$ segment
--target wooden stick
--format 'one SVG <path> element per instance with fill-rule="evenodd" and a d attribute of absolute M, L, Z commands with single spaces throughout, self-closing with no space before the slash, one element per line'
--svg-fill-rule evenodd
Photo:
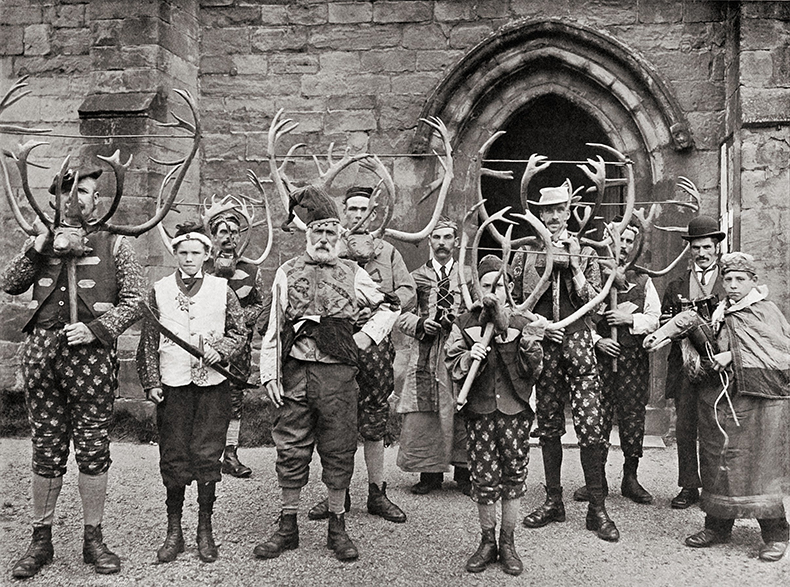
<path fill-rule="evenodd" d="M 457 399 L 457 409 L 460 410 L 464 405 L 472 384 L 479 370 L 481 364 L 481 360 L 475 359 L 472 364 Z M 494 324 L 492 320 L 486 324 L 482 337 L 481 342 L 487 348 L 493 338 L 494 328 Z"/>
<path fill-rule="evenodd" d="M 69 256 L 66 261 L 67 265 L 67 273 L 69 301 L 70 323 L 74 324 L 78 322 L 78 306 L 77 291 L 76 268 L 76 258 L 72 256 Z"/>

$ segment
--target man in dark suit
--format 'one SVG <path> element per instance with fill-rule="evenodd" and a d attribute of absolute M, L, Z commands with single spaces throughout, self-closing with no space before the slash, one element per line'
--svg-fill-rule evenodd
<path fill-rule="evenodd" d="M 692 262 L 682 277 L 669 283 L 663 297 L 662 306 L 662 324 L 679 309 L 695 304 L 703 314 L 715 306 L 715 302 L 708 304 L 702 301 L 711 298 L 724 299 L 725 295 L 718 263 L 721 242 L 725 237 L 725 233 L 720 231 L 716 219 L 706 216 L 698 216 L 690 221 L 686 233 L 681 237 L 690 243 Z M 671 507 L 675 509 L 685 509 L 699 501 L 699 489 L 701 485 L 699 473 L 697 437 L 698 420 L 697 413 L 697 388 L 684 371 L 680 343 L 675 341 L 669 350 L 665 397 L 674 399 L 676 412 L 676 435 L 678 455 L 678 484 L 681 489 L 678 495 L 671 500 Z"/>

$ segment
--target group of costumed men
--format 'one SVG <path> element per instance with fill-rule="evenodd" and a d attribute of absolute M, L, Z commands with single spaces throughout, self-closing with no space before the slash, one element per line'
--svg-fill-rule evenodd
<path fill-rule="evenodd" d="M 108 433 L 117 381 L 115 340 L 128 327 L 145 314 L 138 352 L 138 372 L 148 398 L 156 404 L 161 476 L 166 490 L 167 533 L 156 560 L 166 564 L 185 550 L 181 519 L 186 486 L 195 481 L 198 489 L 197 554 L 208 563 L 219 557 L 211 523 L 217 483 L 223 475 L 251 476 L 237 456 L 241 399 L 250 368 L 252 330 L 259 318 L 266 322 L 260 353 L 260 382 L 276 410 L 273 428 L 281 509 L 277 530 L 254 548 L 256 558 L 271 559 L 299 546 L 298 513 L 314 447 L 318 452 L 328 496 L 309 510 L 309 519 L 328 519 L 327 546 L 341 562 L 360 555 L 345 526 L 358 436 L 362 436 L 368 483 L 367 512 L 391 522 L 404 523 L 407 515 L 389 499 L 384 474 L 384 442 L 394 386 L 392 328 L 397 328 L 411 339 L 396 409 L 403 416 L 397 466 L 420 477 L 410 491 L 423 495 L 439 489 L 452 467 L 458 487 L 477 504 L 482 539 L 465 568 L 478 573 L 499 559 L 506 574 L 519 575 L 524 568 L 513 542 L 527 475 L 530 429 L 541 443 L 547 499 L 521 521 L 529 529 L 565 521 L 561 474 L 566 400 L 570 401 L 585 483 L 573 496 L 589 502 L 585 526 L 607 542 L 621 537 L 604 504 L 609 491 L 605 473 L 611 428 L 616 417 L 624 458 L 621 494 L 640 504 L 654 499 L 636 478 L 644 437 L 649 361 L 642 340 L 672 316 L 675 306 L 719 294 L 720 302 L 710 315 L 720 351 L 705 362 L 706 374 L 692 376 L 680 365 L 680 349 L 671 350 L 667 394 L 676 401 L 680 493 L 670 505 L 684 509 L 701 498 L 706 528 L 686 540 L 687 546 L 703 547 L 728 541 L 735 518 L 758 517 L 764 540 L 759 557 L 767 562 L 782 558 L 788 543 L 788 525 L 781 501 L 789 480 L 790 326 L 758 282 L 754 259 L 739 252 L 718 259 L 722 234 L 713 218 L 692 219 L 685 236 L 693 253 L 690 272 L 668 286 L 662 305 L 651 279 L 625 266 L 641 228 L 631 223 L 621 233 L 620 267 L 608 266 L 568 231 L 573 191 L 568 183 L 542 189 L 535 207 L 560 254 L 549 279 L 541 279 L 547 257 L 539 245 L 518 250 L 511 266 L 491 254 L 478 261 L 482 299 L 465 308 L 457 260 L 458 226 L 442 217 L 429 234 L 430 259 L 410 274 L 395 247 L 380 239 L 350 241 L 347 229 L 367 217 L 373 189 L 352 186 L 344 198 L 342 215 L 324 189 L 309 185 L 290 195 L 306 212 L 305 252 L 278 267 L 270 292 L 264 289 L 256 266 L 243 263 L 235 254 L 243 221 L 233 206 L 215 210 L 200 222 L 181 225 L 169 244 L 178 266 L 146 293 L 142 269 L 126 239 L 100 231 L 89 236 L 90 253 L 77 262 L 78 322 L 69 319 L 67 264 L 52 251 L 52 236 L 44 226 L 2 274 L 3 291 L 18 295 L 33 286 L 34 313 L 26 326 L 21 366 L 33 436 L 32 542 L 11 570 L 15 578 L 31 577 L 53 558 L 52 523 L 71 438 L 74 442 L 85 525 L 83 557 L 99 573 L 118 573 L 121 559 L 104 544 L 101 526 L 110 461 Z M 598 294 L 605 274 L 614 271 L 619 303 L 607 309 L 596 307 L 561 329 L 550 325 L 574 314 Z M 84 219 L 95 215 L 99 172 L 79 173 L 77 192 Z M 720 374 L 726 372 L 735 412 L 723 424 L 728 436 L 721 436 L 716 410 Z M 483 307 L 489 302 L 501 309 L 506 325 L 484 345 Z M 462 409 L 456 410 L 458 391 L 475 365 L 480 365 Z M 534 316 L 530 320 L 507 304 L 534 295 Z M 501 502 L 500 534 L 496 538 L 497 502 Z M 536 394 L 536 414 L 529 405 L 533 386 Z M 66 175 L 60 189 L 72 188 Z"/>

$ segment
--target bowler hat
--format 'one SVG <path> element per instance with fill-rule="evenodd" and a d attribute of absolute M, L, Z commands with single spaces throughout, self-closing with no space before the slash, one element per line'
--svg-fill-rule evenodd
<path fill-rule="evenodd" d="M 696 239 L 709 237 L 719 242 L 725 239 L 726 234 L 719 230 L 719 225 L 717 220 L 711 217 L 702 215 L 694 218 L 689 222 L 686 234 L 680 235 L 685 240 L 690 241 Z"/>

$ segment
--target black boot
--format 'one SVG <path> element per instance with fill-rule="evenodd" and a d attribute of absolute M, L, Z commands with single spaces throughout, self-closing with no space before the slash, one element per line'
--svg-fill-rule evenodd
<path fill-rule="evenodd" d="M 328 498 L 325 498 L 312 507 L 308 512 L 308 519 L 313 520 L 329 519 L 329 511 Z M 348 489 L 346 491 L 344 505 L 345 512 L 350 512 L 351 502 L 350 493 Z"/>
<path fill-rule="evenodd" d="M 358 550 L 346 532 L 345 525 L 344 514 L 337 514 L 330 512 L 327 539 L 327 548 L 332 549 L 337 559 L 341 561 L 350 561 L 358 558 Z"/>
<path fill-rule="evenodd" d="M 456 481 L 458 488 L 465 496 L 470 496 L 471 492 L 471 487 L 470 472 L 468 468 L 455 466 L 454 469 L 454 481 Z"/>
<path fill-rule="evenodd" d="M 167 534 L 164 542 L 157 552 L 157 560 L 162 563 L 171 562 L 176 559 L 177 555 L 184 551 L 184 539 L 181 525 L 182 513 L 185 491 L 185 486 L 166 487 L 167 493 L 166 502 L 168 523 L 167 528 Z"/>
<path fill-rule="evenodd" d="M 218 557 L 218 550 L 214 540 L 212 524 L 213 505 L 216 499 L 216 482 L 208 482 L 204 483 L 198 483 L 198 502 L 199 508 L 198 517 L 197 536 L 196 538 L 198 549 L 199 558 L 205 562 L 215 562 Z"/>
<path fill-rule="evenodd" d="M 476 573 L 484 571 L 489 564 L 497 561 L 497 545 L 495 537 L 495 528 L 482 530 L 481 541 L 476 551 L 468 560 L 466 564 L 466 571 L 472 573 Z"/>
<path fill-rule="evenodd" d="M 606 463 L 608 456 L 608 449 L 604 449 L 603 458 L 601 464 L 602 476 L 601 478 L 604 497 L 608 497 L 609 491 L 608 483 L 606 475 Z M 589 493 L 586 485 L 579 488 L 574 492 L 573 497 L 574 501 L 583 502 L 590 502 Z"/>
<path fill-rule="evenodd" d="M 582 466 L 590 500 L 586 520 L 586 528 L 596 532 L 598 537 L 604 540 L 614 542 L 619 540 L 619 532 L 615 525 L 606 512 L 602 486 L 602 469 L 601 465 L 605 448 L 601 445 L 580 447 L 580 453 Z"/>
<path fill-rule="evenodd" d="M 500 532 L 499 543 L 499 559 L 505 573 L 510 575 L 517 576 L 523 572 L 523 564 L 516 551 L 514 541 L 514 531 L 512 530 L 506 533 L 503 528 Z"/>
<path fill-rule="evenodd" d="M 564 522 L 566 518 L 564 504 L 562 500 L 562 487 L 546 487 L 547 496 L 545 502 L 535 510 L 525 517 L 523 521 L 524 526 L 530 528 L 541 528 L 552 522 Z"/>
<path fill-rule="evenodd" d="M 50 525 L 33 527 L 32 540 L 26 552 L 15 564 L 12 570 L 12 576 L 15 578 L 27 578 L 32 577 L 38 573 L 43 566 L 51 562 L 53 557 L 54 551 L 51 538 L 52 534 Z"/>
<path fill-rule="evenodd" d="M 621 486 L 621 494 L 626 497 L 637 503 L 644 504 L 649 504 L 653 502 L 653 496 L 646 490 L 642 487 L 637 478 L 637 472 L 639 459 L 635 457 L 626 457 L 624 463 L 623 474 L 623 478 Z"/>
<path fill-rule="evenodd" d="M 406 515 L 399 507 L 390 501 L 386 494 L 386 482 L 383 482 L 380 490 L 376 484 L 369 484 L 369 492 L 367 502 L 367 507 L 368 513 L 379 516 L 388 521 L 396 523 L 404 523 L 406 520 Z"/>
<path fill-rule="evenodd" d="M 284 551 L 298 548 L 299 544 L 299 536 L 296 513 L 281 513 L 279 520 L 279 527 L 277 531 L 264 542 L 257 545 L 254 549 L 254 555 L 258 558 L 270 559 L 280 556 Z"/>
<path fill-rule="evenodd" d="M 222 473 L 230 475 L 239 478 L 249 478 L 252 474 L 252 470 L 248 467 L 240 462 L 237 455 L 237 446 L 229 445 L 225 447 L 222 465 Z"/>
<path fill-rule="evenodd" d="M 85 563 L 93 565 L 96 573 L 101 574 L 110 574 L 119 572 L 121 567 L 119 557 L 109 549 L 103 541 L 101 524 L 94 526 L 84 525 L 83 559 Z"/>
<path fill-rule="evenodd" d="M 419 482 L 411 487 L 411 491 L 413 494 L 420 495 L 426 495 L 432 491 L 441 489 L 443 481 L 443 473 L 421 473 Z"/>

